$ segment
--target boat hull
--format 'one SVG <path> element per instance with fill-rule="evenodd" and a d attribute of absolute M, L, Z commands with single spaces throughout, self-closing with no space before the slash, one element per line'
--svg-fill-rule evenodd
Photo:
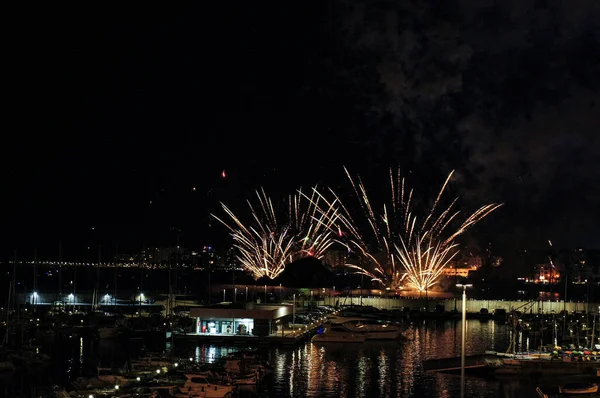
<path fill-rule="evenodd" d="M 342 334 L 338 335 L 327 335 L 326 333 L 321 335 L 317 334 L 310 340 L 314 343 L 362 343 L 367 340 L 366 336 L 354 335 L 349 335 L 347 336 Z"/>

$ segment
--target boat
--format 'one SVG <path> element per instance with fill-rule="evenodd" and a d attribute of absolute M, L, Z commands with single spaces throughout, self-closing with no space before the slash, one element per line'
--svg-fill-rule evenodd
<path fill-rule="evenodd" d="M 221 398 L 230 397 L 233 392 L 233 387 L 209 382 L 205 377 L 195 374 L 186 374 L 187 380 L 184 385 L 180 389 L 183 394 L 202 396 L 209 398 Z"/>
<path fill-rule="evenodd" d="M 366 336 L 362 333 L 354 333 L 350 331 L 346 328 L 341 325 L 331 325 L 326 327 L 321 331 L 312 337 L 311 342 L 316 343 L 362 343 L 367 340 Z"/>
<path fill-rule="evenodd" d="M 562 394 L 579 395 L 594 394 L 598 393 L 598 385 L 594 383 L 570 383 L 563 386 L 559 386 L 559 392 Z"/>
<path fill-rule="evenodd" d="M 101 382 L 108 384 L 117 385 L 121 386 L 127 384 L 129 380 L 128 381 L 127 377 L 117 372 L 110 368 L 105 368 L 97 367 L 97 379 Z"/>
<path fill-rule="evenodd" d="M 220 381 L 225 383 L 237 386 L 254 386 L 260 381 L 258 372 L 232 373 L 225 370 L 225 373 L 214 372 L 210 370 L 208 371 L 202 371 L 194 372 L 194 375 L 201 377 L 204 377 L 210 382 Z"/>
<path fill-rule="evenodd" d="M 336 318 L 330 318 L 331 325 L 339 325 L 352 333 L 363 335 L 368 340 L 396 340 L 401 337 L 402 331 L 400 327 L 386 323 L 380 323 L 369 319 L 361 318 L 351 318 L 340 317 Z"/>

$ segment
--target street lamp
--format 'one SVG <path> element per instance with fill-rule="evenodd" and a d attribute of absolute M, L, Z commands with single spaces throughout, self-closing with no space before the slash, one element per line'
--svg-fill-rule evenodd
<path fill-rule="evenodd" d="M 473 286 L 472 284 L 457 284 L 456 286 L 463 289 L 462 298 L 462 324 L 461 347 L 461 398 L 464 398 L 465 394 L 465 354 L 466 332 L 466 289 Z"/>

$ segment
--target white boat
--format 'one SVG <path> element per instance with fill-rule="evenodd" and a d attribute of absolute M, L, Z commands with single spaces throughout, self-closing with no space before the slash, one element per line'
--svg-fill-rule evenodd
<path fill-rule="evenodd" d="M 396 340 L 401 336 L 402 332 L 401 328 L 397 326 L 385 323 L 379 323 L 370 319 L 360 318 L 351 318 L 339 317 L 337 318 L 331 318 L 330 322 L 334 325 L 339 325 L 351 332 L 357 334 L 364 335 L 367 340 Z"/>
<path fill-rule="evenodd" d="M 367 339 L 365 335 L 358 333 L 354 333 L 350 331 L 346 328 L 341 325 L 327 325 L 322 333 L 318 333 L 312 337 L 311 341 L 314 343 L 364 343 Z"/>
<path fill-rule="evenodd" d="M 183 394 L 188 394 L 192 396 L 196 395 L 199 396 L 204 396 L 208 398 L 223 398 L 232 396 L 233 388 L 234 387 L 211 383 L 203 376 L 194 374 L 186 374 L 187 380 L 184 385 L 180 389 Z"/>

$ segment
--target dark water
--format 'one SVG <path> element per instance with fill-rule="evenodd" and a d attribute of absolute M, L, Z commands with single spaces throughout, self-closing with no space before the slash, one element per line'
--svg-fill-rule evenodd
<path fill-rule="evenodd" d="M 460 355 L 460 322 L 421 323 L 410 326 L 405 334 L 409 341 L 397 343 L 374 343 L 341 345 L 335 344 L 317 346 L 309 343 L 292 350 L 274 348 L 270 352 L 270 361 L 275 367 L 274 378 L 270 390 L 274 396 L 357 397 L 460 397 L 460 377 L 449 375 L 422 372 L 422 360 Z M 508 341 L 508 330 L 506 326 L 471 319 L 468 323 L 467 354 L 483 353 L 484 349 L 506 349 Z M 467 378 L 465 394 L 469 397 L 523 397 L 527 386 L 513 382 Z"/>
<path fill-rule="evenodd" d="M 309 397 L 458 397 L 460 393 L 460 376 L 422 372 L 422 361 L 427 359 L 456 356 L 460 355 L 461 334 L 461 322 L 453 321 L 438 322 L 429 321 L 408 324 L 405 334 L 408 340 L 399 342 L 377 342 L 361 344 L 346 344 L 313 345 L 310 341 L 295 348 L 273 347 L 262 349 L 262 353 L 274 367 L 273 375 L 266 381 L 262 389 L 268 396 Z M 63 383 L 80 375 L 93 376 L 97 364 L 108 366 L 121 363 L 129 356 L 135 356 L 142 345 L 129 342 L 87 340 L 76 338 L 54 346 L 52 351 L 55 360 L 54 379 Z M 535 396 L 535 383 L 509 379 L 499 380 L 468 377 L 466 383 L 466 397 L 498 397 L 513 398 Z M 487 349 L 506 350 L 509 339 L 508 326 L 490 321 L 469 320 L 466 349 L 467 355 L 482 353 Z M 205 345 L 177 345 L 176 354 L 197 361 L 213 361 L 219 357 L 235 350 L 235 348 Z"/>

